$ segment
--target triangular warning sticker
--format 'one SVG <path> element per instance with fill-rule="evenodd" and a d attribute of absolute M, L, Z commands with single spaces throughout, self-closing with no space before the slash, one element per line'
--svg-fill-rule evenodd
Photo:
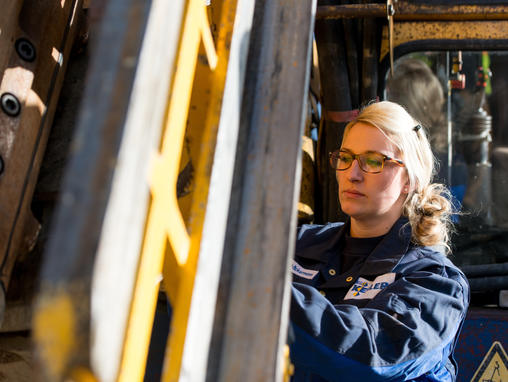
<path fill-rule="evenodd" d="M 487 353 L 480 366 L 471 380 L 471 382 L 501 382 L 508 381 L 508 357 L 500 342 L 495 341 Z"/>

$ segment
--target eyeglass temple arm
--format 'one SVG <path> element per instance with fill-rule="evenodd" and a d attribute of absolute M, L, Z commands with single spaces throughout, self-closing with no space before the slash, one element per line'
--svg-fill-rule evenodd
<path fill-rule="evenodd" d="M 394 162 L 398 165 L 402 167 L 405 166 L 404 162 L 401 160 L 389 157 L 385 157 L 385 161 L 390 161 Z"/>

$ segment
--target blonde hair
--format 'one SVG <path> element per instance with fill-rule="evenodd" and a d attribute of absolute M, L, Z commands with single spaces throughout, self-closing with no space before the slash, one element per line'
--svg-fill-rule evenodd
<path fill-rule="evenodd" d="M 371 104 L 362 110 L 357 117 L 345 127 L 344 138 L 356 123 L 360 122 L 368 124 L 377 128 L 397 147 L 401 158 L 405 164 L 409 180 L 409 192 L 403 206 L 403 215 L 407 217 L 412 231 L 412 240 L 417 244 L 427 246 L 442 245 L 450 252 L 449 239 L 449 233 L 451 228 L 450 217 L 451 212 L 450 193 L 444 185 L 431 182 L 434 171 L 435 160 L 426 134 L 421 128 L 415 128 L 419 123 L 413 119 L 403 107 L 390 101 L 384 101 Z"/>

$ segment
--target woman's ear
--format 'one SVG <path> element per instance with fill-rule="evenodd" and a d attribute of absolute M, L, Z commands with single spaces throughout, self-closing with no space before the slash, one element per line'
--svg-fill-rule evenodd
<path fill-rule="evenodd" d="M 411 189 L 409 181 L 409 179 L 405 184 L 402 190 L 402 191 L 404 194 L 408 194 L 409 193 Z"/>
<path fill-rule="evenodd" d="M 402 189 L 402 193 L 407 194 L 408 194 L 412 191 L 412 187 L 411 187 L 409 175 L 406 169 L 404 176 L 405 180 L 405 181 L 404 185 Z"/>

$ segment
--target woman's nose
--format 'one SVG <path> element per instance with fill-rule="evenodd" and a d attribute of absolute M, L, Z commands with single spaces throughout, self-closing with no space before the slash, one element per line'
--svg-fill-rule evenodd
<path fill-rule="evenodd" d="M 358 159 L 354 159 L 352 163 L 350 168 L 348 170 L 348 179 L 351 181 L 358 181 L 363 179 L 363 172 L 360 167 L 359 164 Z"/>

